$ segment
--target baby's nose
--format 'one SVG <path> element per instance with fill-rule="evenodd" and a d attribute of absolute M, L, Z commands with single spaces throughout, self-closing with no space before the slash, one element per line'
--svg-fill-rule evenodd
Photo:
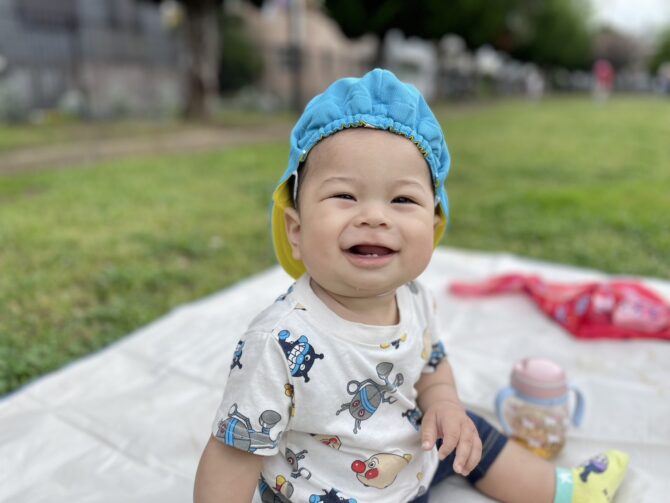
<path fill-rule="evenodd" d="M 384 226 L 388 226 L 390 223 L 386 209 L 383 204 L 377 203 L 367 203 L 362 205 L 356 219 L 356 225 L 361 226 L 365 225 L 373 227 Z"/>

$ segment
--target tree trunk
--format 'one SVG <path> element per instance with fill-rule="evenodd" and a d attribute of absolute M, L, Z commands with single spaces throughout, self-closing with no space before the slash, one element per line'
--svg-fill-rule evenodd
<path fill-rule="evenodd" d="M 185 22 L 186 40 L 188 45 L 187 82 L 187 90 L 188 94 L 184 114 L 187 119 L 193 119 L 204 120 L 210 117 L 218 97 L 218 71 L 220 48 L 220 0 L 195 0 L 183 2 L 186 11 Z"/>

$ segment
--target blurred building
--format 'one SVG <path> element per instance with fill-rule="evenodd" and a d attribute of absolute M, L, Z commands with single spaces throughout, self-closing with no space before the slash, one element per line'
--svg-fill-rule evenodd
<path fill-rule="evenodd" d="M 159 8 L 153 4 L 129 0 L 0 0 L 0 113 L 6 115 L 19 114 L 27 110 L 59 108 L 86 115 L 101 117 L 130 112 L 137 113 L 165 112 L 179 107 L 181 79 L 179 69 L 180 50 L 178 39 L 164 26 Z"/>
<path fill-rule="evenodd" d="M 297 100 L 303 105 L 313 96 L 321 92 L 336 79 L 347 76 L 360 76 L 370 69 L 377 49 L 378 41 L 372 34 L 355 41 L 347 38 L 341 31 L 336 22 L 322 12 L 317 2 L 309 0 L 293 0 L 292 2 L 266 1 L 263 9 L 259 9 L 244 1 L 230 2 L 227 8 L 244 19 L 247 28 L 262 55 L 264 71 L 259 85 L 264 93 L 272 94 L 285 103 Z"/>
<path fill-rule="evenodd" d="M 402 81 L 414 84 L 428 101 L 434 100 L 437 96 L 439 64 L 438 51 L 435 45 L 429 41 L 416 37 L 406 38 L 400 30 L 394 29 L 388 32 L 383 42 L 384 46 L 384 66 L 392 70 Z"/>

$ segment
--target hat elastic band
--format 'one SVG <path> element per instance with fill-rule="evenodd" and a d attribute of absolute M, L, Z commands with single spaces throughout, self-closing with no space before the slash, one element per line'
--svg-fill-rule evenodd
<path fill-rule="evenodd" d="M 293 205 L 296 206 L 298 190 L 299 177 L 298 173 L 298 169 L 297 168 L 293 174 L 295 178 L 293 188 Z"/>

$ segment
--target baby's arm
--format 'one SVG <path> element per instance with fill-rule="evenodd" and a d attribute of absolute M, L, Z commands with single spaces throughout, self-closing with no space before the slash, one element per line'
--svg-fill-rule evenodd
<path fill-rule="evenodd" d="M 456 447 L 456 454 L 454 464 L 454 471 L 466 476 L 480 461 L 482 450 L 481 441 L 472 420 L 467 416 L 465 409 L 457 394 L 454 378 L 451 368 L 445 357 L 433 373 L 424 373 L 415 386 L 417 391 L 417 403 L 423 414 L 421 426 L 422 434 L 422 447 L 427 450 L 432 449 L 437 438 L 442 437 L 443 443 L 439 451 L 439 458 L 444 460 Z"/>
<path fill-rule="evenodd" d="M 211 436 L 205 448 L 200 460 L 195 479 L 194 496 L 194 503 L 218 503 L 223 502 L 238 503 L 251 503 L 261 470 L 262 456 L 260 456 L 225 445 Z"/>

